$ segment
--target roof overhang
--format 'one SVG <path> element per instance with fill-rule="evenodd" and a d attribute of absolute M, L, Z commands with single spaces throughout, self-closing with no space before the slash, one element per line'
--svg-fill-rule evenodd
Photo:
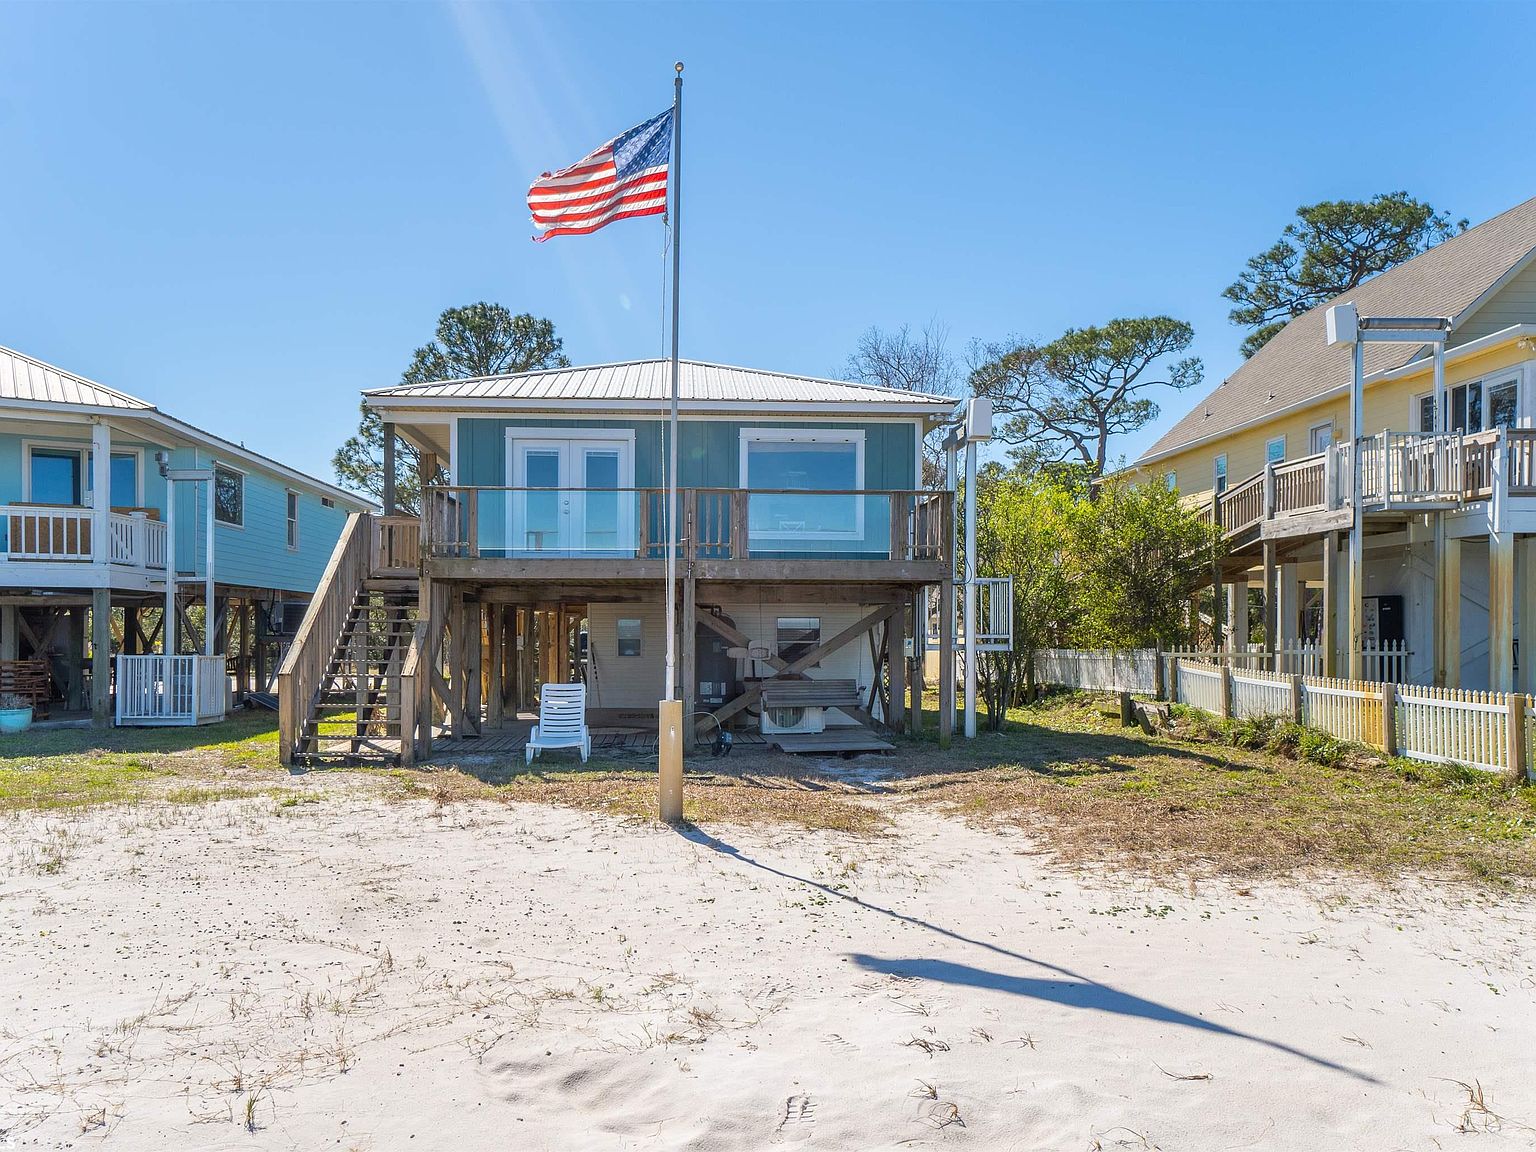
<path fill-rule="evenodd" d="M 1130 472 L 1268 423 L 1278 418 L 1304 411 L 1326 401 L 1349 396 L 1351 386 L 1347 378 L 1343 383 L 1315 394 L 1304 400 L 1263 414 L 1245 422 L 1155 453 L 1140 457 L 1120 472 Z M 1501 345 L 1523 339 L 1536 338 L 1536 324 L 1517 324 L 1445 351 L 1447 365 L 1483 354 Z M 1364 381 L 1365 387 L 1416 375 L 1430 369 L 1430 361 L 1421 355 L 1400 366 L 1367 375 Z"/>

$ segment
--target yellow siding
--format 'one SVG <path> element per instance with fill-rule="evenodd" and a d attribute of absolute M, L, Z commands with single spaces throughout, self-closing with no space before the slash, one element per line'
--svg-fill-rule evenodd
<path fill-rule="evenodd" d="M 1349 410 L 1347 397 L 1341 396 L 1274 419 L 1136 468 L 1135 475 L 1156 480 L 1174 472 L 1181 492 L 1188 496 L 1212 490 L 1216 456 L 1225 453 L 1228 459 L 1228 484 L 1230 488 L 1264 469 L 1266 442 L 1280 434 L 1286 437 L 1286 459 L 1297 459 L 1309 454 L 1309 432 L 1313 425 L 1332 420 L 1335 443 L 1349 437 Z M 1411 422 L 1413 398 L 1433 389 L 1431 365 L 1426 361 L 1422 369 L 1402 378 L 1377 382 L 1366 389 L 1364 416 L 1366 434 L 1415 430 Z M 1532 359 L 1532 350 L 1514 339 L 1484 353 L 1447 364 L 1446 386 L 1479 380 Z M 1531 412 L 1522 406 L 1521 424 L 1531 424 Z"/>

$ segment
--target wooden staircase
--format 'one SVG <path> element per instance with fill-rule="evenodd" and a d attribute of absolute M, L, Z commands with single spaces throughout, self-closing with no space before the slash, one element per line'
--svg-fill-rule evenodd
<path fill-rule="evenodd" d="M 391 581 L 369 581 L 358 591 L 342 625 L 325 668 L 300 725 L 293 755 L 295 765 L 349 764 L 398 765 L 401 759 L 402 672 L 416 624 L 416 588 Z"/>

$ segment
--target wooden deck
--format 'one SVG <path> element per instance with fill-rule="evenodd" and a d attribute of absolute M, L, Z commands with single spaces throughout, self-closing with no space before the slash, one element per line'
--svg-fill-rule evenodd
<path fill-rule="evenodd" d="M 824 732 L 770 736 L 765 738 L 767 743 L 783 752 L 795 754 L 810 753 L 848 755 L 862 753 L 895 751 L 894 746 L 878 737 L 868 729 L 860 727 L 827 728 Z"/>

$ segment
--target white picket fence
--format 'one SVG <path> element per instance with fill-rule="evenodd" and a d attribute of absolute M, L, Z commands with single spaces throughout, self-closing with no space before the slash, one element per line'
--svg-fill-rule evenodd
<path fill-rule="evenodd" d="M 1233 715 L 1240 718 L 1255 718 L 1269 716 L 1290 716 L 1293 711 L 1293 687 L 1291 677 L 1280 673 L 1233 669 L 1231 673 L 1231 706 Z"/>
<path fill-rule="evenodd" d="M 1207 711 L 1220 714 L 1225 711 L 1223 703 L 1224 694 L 1223 679 L 1225 672 L 1220 666 L 1206 665 L 1180 660 L 1177 665 L 1176 686 L 1176 700 Z"/>
<path fill-rule="evenodd" d="M 1079 689 L 1122 692 L 1151 693 L 1158 691 L 1157 676 L 1158 653 L 1153 649 L 1108 650 L 1047 649 L 1035 652 L 1036 680 L 1045 684 Z"/>
<path fill-rule="evenodd" d="M 1301 677 L 1301 723 L 1328 733 L 1342 740 L 1384 748 L 1382 721 L 1382 687 L 1367 682 L 1317 677 Z"/>
<path fill-rule="evenodd" d="M 1495 771 L 1510 771 L 1511 710 L 1508 697 L 1500 693 L 1404 686 L 1397 693 L 1397 743 L 1400 754 L 1431 762 L 1457 763 Z"/>

